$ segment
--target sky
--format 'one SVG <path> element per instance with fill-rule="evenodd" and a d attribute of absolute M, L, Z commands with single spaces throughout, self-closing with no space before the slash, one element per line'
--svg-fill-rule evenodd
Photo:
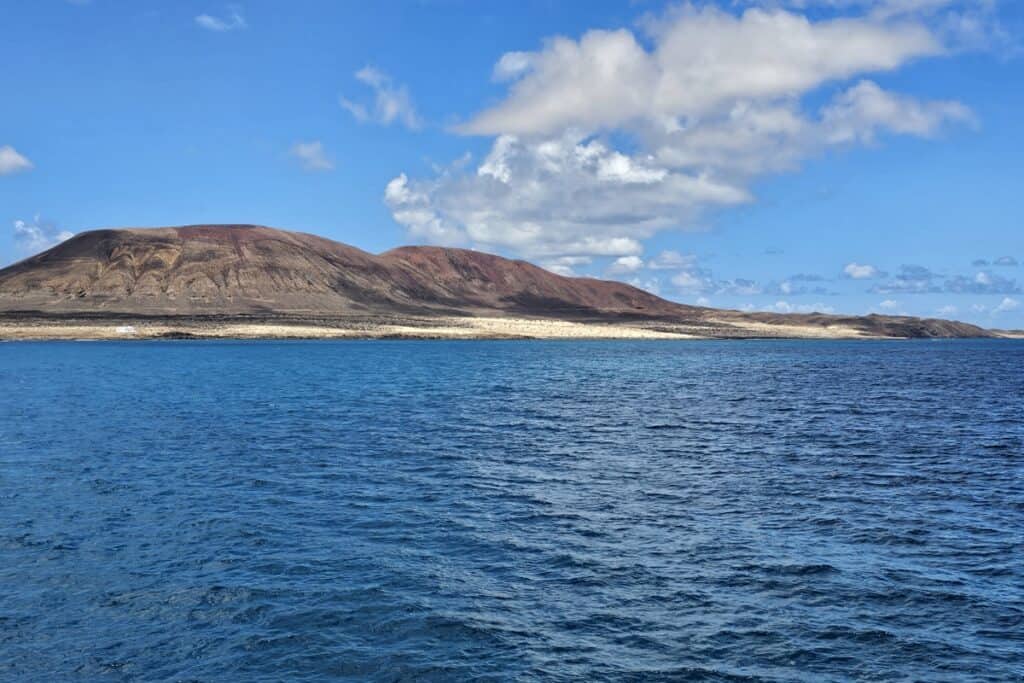
<path fill-rule="evenodd" d="M 89 228 L 250 222 L 315 233 L 377 253 L 402 244 L 438 244 L 478 249 L 529 260 L 561 274 L 620 279 L 679 302 L 751 310 L 903 314 L 964 320 L 991 327 L 1024 328 L 1024 2 L 1009 0 L 724 0 L 719 2 L 389 1 L 367 3 L 322 1 L 0 0 L 0 92 L 0 264 L 9 264 Z"/>

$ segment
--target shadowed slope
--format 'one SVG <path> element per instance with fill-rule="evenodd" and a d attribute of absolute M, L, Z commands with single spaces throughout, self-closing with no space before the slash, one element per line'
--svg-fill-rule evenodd
<path fill-rule="evenodd" d="M 586 278 L 563 277 L 524 261 L 507 259 L 487 253 L 460 249 L 433 247 L 401 247 L 382 254 L 382 260 L 400 269 L 430 288 L 432 296 L 460 307 L 468 304 L 479 309 L 497 309 L 536 315 L 549 315 L 553 317 L 610 313 L 626 316 L 658 317 L 696 314 L 700 309 L 670 302 L 623 283 Z"/>

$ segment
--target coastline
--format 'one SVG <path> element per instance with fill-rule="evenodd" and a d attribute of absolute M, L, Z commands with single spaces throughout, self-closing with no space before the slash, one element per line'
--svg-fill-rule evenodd
<path fill-rule="evenodd" d="M 773 338 L 786 339 L 900 339 L 904 337 L 872 335 L 851 327 L 748 322 L 741 324 L 731 321 L 711 319 L 698 323 L 670 323 L 662 321 L 623 321 L 619 322 L 577 321 L 516 317 L 463 317 L 449 316 L 378 319 L 358 318 L 311 319 L 278 317 L 220 317 L 208 319 L 166 316 L 136 317 L 124 315 L 102 317 L 0 316 L 0 341 L 84 340 L 235 339 L 243 340 L 274 339 L 533 339 L 599 340 L 676 339 L 680 340 Z"/>

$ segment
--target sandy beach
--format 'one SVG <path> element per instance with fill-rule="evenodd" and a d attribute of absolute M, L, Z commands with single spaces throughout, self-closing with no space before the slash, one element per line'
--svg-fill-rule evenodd
<path fill-rule="evenodd" d="M 747 322 L 742 325 L 722 320 L 709 320 L 697 325 L 668 324 L 652 321 L 622 323 L 582 322 L 514 317 L 449 317 L 397 319 L 383 322 L 362 319 L 308 320 L 210 320 L 118 317 L 112 320 L 100 319 L 0 318 L 0 340 L 131 340 L 196 338 L 217 339 L 379 339 L 398 338 L 421 339 L 663 339 L 764 338 L 852 339 L 878 338 L 853 328 L 841 326 L 787 325 Z"/>

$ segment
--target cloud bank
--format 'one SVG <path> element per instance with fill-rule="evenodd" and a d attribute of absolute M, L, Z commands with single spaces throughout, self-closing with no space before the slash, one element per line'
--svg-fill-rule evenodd
<path fill-rule="evenodd" d="M 867 76 L 895 70 L 914 60 L 942 55 L 949 49 L 921 12 L 874 13 L 818 20 L 778 7 L 753 7 L 737 15 L 715 8 L 686 5 L 659 18 L 646 20 L 641 37 L 630 30 L 591 30 L 578 39 L 554 37 L 536 51 L 505 53 L 494 66 L 493 80 L 507 84 L 506 97 L 455 128 L 461 134 L 493 137 L 489 153 L 477 164 L 457 163 L 428 178 L 395 177 L 386 187 L 385 200 L 395 219 L 419 239 L 445 244 L 466 244 L 537 258 L 568 256 L 640 257 L 644 241 L 659 231 L 697 229 L 708 212 L 752 202 L 751 183 L 762 176 L 796 168 L 802 160 L 832 148 L 873 143 L 886 134 L 933 138 L 952 124 L 973 123 L 971 110 L 955 100 L 925 101 L 885 90 Z M 811 107 L 805 101 L 812 92 L 824 103 Z"/>

